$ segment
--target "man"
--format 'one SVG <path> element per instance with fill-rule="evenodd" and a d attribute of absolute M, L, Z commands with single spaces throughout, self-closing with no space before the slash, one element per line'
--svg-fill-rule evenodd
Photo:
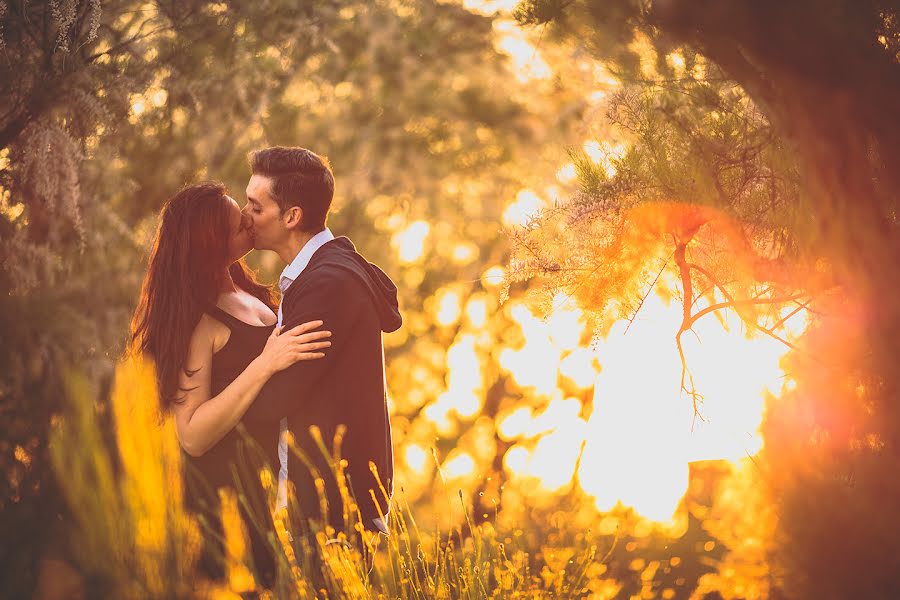
<path fill-rule="evenodd" d="M 287 265 L 278 281 L 282 294 L 277 323 L 284 330 L 313 319 L 324 320 L 323 328 L 332 331 L 332 346 L 322 360 L 300 362 L 273 377 L 257 397 L 247 416 L 276 420 L 285 418 L 298 446 L 310 460 L 316 474 L 294 459 L 288 471 L 285 435 L 280 444 L 279 506 L 285 506 L 284 484 L 288 474 L 295 485 L 305 527 L 308 519 L 325 519 L 339 531 L 344 530 L 344 509 L 336 480 L 327 461 L 309 433 L 310 426 L 318 427 L 329 450 L 340 425 L 346 427 L 339 454 L 347 461 L 346 480 L 358 504 L 363 526 L 369 531 L 387 533 L 386 521 L 393 482 L 393 461 L 390 425 L 386 401 L 382 333 L 397 330 L 401 325 L 396 286 L 379 268 L 363 259 L 347 237 L 335 237 L 325 225 L 334 190 L 334 177 L 325 159 L 304 148 L 273 147 L 250 154 L 252 173 L 247 189 L 247 203 L 243 210 L 251 219 L 255 248 L 274 250 Z M 314 477 L 323 477 L 328 505 L 327 514 L 322 515 Z"/>

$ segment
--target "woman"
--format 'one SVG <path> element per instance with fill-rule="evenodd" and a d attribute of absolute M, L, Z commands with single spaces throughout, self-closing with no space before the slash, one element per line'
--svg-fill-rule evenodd
<path fill-rule="evenodd" d="M 269 512 L 260 494 L 247 493 L 259 487 L 260 467 L 277 465 L 278 424 L 242 421 L 243 416 L 271 375 L 301 360 L 317 360 L 330 345 L 328 331 L 316 331 L 322 321 L 309 322 L 281 334 L 275 327 L 274 301 L 270 289 L 256 282 L 242 258 L 254 247 L 248 221 L 220 183 L 202 183 L 184 188 L 165 204 L 132 326 L 132 347 L 155 360 L 162 409 L 173 414 L 180 443 L 185 453 L 186 504 L 209 522 L 200 567 L 213 579 L 223 576 L 221 534 L 217 489 L 227 486 L 235 487 L 250 498 L 254 513 L 241 512 L 251 536 L 255 571 L 268 583 L 275 574 L 271 551 L 265 539 L 265 531 L 271 528 Z"/>

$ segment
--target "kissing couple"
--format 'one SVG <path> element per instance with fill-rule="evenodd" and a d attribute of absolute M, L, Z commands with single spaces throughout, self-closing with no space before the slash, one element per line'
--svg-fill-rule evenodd
<path fill-rule="evenodd" d="M 289 488 L 295 497 L 287 524 L 288 538 L 325 530 L 334 539 L 354 539 L 371 569 L 371 544 L 387 533 L 393 478 L 393 456 L 384 367 L 382 332 L 396 331 L 401 325 L 396 286 L 381 269 L 365 260 L 347 237 L 337 237 L 325 226 L 334 193 L 334 178 L 327 159 L 300 147 L 273 147 L 250 153 L 251 174 L 242 208 L 218 182 L 187 186 L 165 202 L 131 329 L 131 348 L 155 362 L 162 411 L 173 416 L 184 458 L 185 504 L 207 525 L 199 567 L 213 581 L 224 577 L 220 500 L 229 488 L 242 494 L 266 479 L 265 465 L 279 466 L 275 503 L 247 495 L 239 510 L 249 527 L 252 566 L 265 586 L 275 579 L 274 549 L 267 534 L 275 529 L 271 515 L 288 507 Z M 278 281 L 279 300 L 272 288 L 257 282 L 243 258 L 253 249 L 274 251 L 286 265 Z M 310 431 L 315 426 L 328 448 L 341 433 L 340 456 L 345 465 L 340 484 L 336 468 Z M 340 488 L 349 489 L 356 503 L 348 507 Z M 358 523 L 347 519 L 347 509 L 358 509 Z M 298 452 L 289 460 L 288 444 L 291 438 Z"/>

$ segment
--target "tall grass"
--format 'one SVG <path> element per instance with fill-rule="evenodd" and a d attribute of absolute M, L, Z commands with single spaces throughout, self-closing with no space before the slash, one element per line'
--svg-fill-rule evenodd
<path fill-rule="evenodd" d="M 344 507 L 345 531 L 338 532 L 314 519 L 302 530 L 296 525 L 304 521 L 294 498 L 286 511 L 260 516 L 257 507 L 274 508 L 275 489 L 273 472 L 266 467 L 236 480 L 235 488 L 217 489 L 222 523 L 222 561 L 226 570 L 223 581 L 204 581 L 195 570 L 203 535 L 213 535 L 205 516 L 188 514 L 183 507 L 182 458 L 171 419 L 159 414 L 152 365 L 132 357 L 119 365 L 110 402 L 115 429 L 112 443 L 106 442 L 97 418 L 98 403 L 82 376 L 70 375 L 68 409 L 53 433 L 51 449 L 55 467 L 75 520 L 73 543 L 79 565 L 91 583 L 90 596 L 114 598 L 149 598 L 153 599 L 258 597 L 265 598 L 461 598 L 580 597 L 587 593 L 590 568 L 597 563 L 596 548 L 587 544 L 566 554 L 564 562 L 549 556 L 536 561 L 534 549 L 510 546 L 511 536 L 499 531 L 496 522 L 474 523 L 462 493 L 455 494 L 444 486 L 439 492 L 466 515 L 461 524 L 444 531 L 421 532 L 402 489 L 391 501 L 390 535 L 373 537 L 361 527 L 356 499 L 348 492 L 340 452 L 340 432 L 329 449 L 316 430 L 312 432 L 338 481 Z M 278 567 L 273 589 L 262 589 L 248 553 L 247 530 L 274 522 L 264 533 Z M 314 472 L 322 513 L 327 514 L 323 477 Z M 312 469 L 312 461 L 294 444 L 290 445 L 299 462 Z M 370 571 L 365 553 L 376 554 Z M 250 522 L 242 521 L 240 507 L 244 508 Z"/>

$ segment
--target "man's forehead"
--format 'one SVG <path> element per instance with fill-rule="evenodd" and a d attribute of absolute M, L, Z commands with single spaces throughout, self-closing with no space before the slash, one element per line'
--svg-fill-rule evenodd
<path fill-rule="evenodd" d="M 246 192 L 249 197 L 254 200 L 269 199 L 271 179 L 265 176 L 257 174 L 253 174 L 249 180 Z"/>

